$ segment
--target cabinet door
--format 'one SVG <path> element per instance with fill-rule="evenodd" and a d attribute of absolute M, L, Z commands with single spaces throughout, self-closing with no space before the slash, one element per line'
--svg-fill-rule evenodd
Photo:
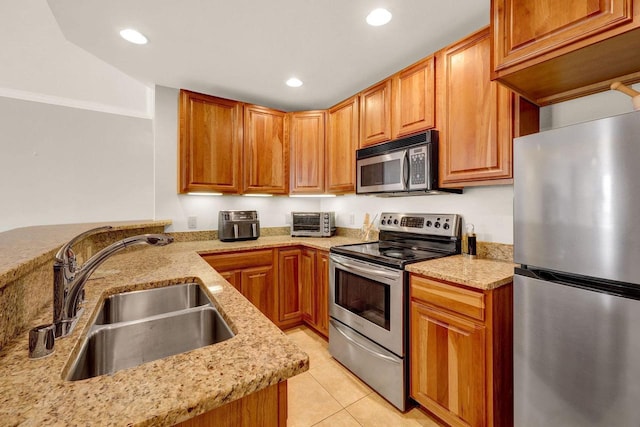
<path fill-rule="evenodd" d="M 277 316 L 275 312 L 275 293 L 273 277 L 273 266 L 262 266 L 243 269 L 241 273 L 241 291 L 244 296 L 264 314 L 272 321 L 277 322 Z"/>
<path fill-rule="evenodd" d="M 183 193 L 191 191 L 207 191 L 231 193 L 240 193 L 243 117 L 242 106 L 239 102 L 181 90 L 179 108 L 180 135 L 179 140 L 179 192 Z"/>
<path fill-rule="evenodd" d="M 599 34 L 631 22 L 633 18 L 633 0 L 614 0 L 608 1 L 590 0 L 493 0 L 493 14 L 496 21 L 495 53 L 496 69 L 500 69 L 559 49 L 588 37 Z"/>
<path fill-rule="evenodd" d="M 299 323 L 301 319 L 302 315 L 300 307 L 301 284 L 300 277 L 301 249 L 294 249 L 278 250 L 278 318 L 280 327 L 285 327 L 291 323 Z"/>
<path fill-rule="evenodd" d="M 413 300 L 411 304 L 410 334 L 411 380 L 411 396 L 422 405 L 452 426 L 486 426 L 485 403 L 485 327 L 460 317 L 441 312 Z"/>
<path fill-rule="evenodd" d="M 318 251 L 317 256 L 317 268 L 316 291 L 316 329 L 321 333 L 328 337 L 329 327 L 329 312 L 328 308 L 329 288 L 329 253 L 325 251 Z"/>
<path fill-rule="evenodd" d="M 237 271 L 229 271 L 219 272 L 220 275 L 225 279 L 239 291 L 242 292 L 241 285 L 241 271 L 239 270 Z"/>
<path fill-rule="evenodd" d="M 443 187 L 512 183 L 513 137 L 538 131 L 538 107 L 516 97 L 509 89 L 490 80 L 490 42 L 488 29 L 484 29 L 453 45 L 440 52 L 436 60 L 438 77 L 437 88 L 438 95 L 437 116 L 440 146 L 440 182 Z"/>
<path fill-rule="evenodd" d="M 325 176 L 324 172 L 325 166 L 325 118 L 326 114 L 323 110 L 291 113 L 289 121 L 290 127 L 291 162 L 291 193 L 323 193 L 325 186 Z"/>
<path fill-rule="evenodd" d="M 358 121 L 359 114 L 358 105 L 358 97 L 354 96 L 329 109 L 328 122 L 328 128 L 325 163 L 326 175 L 326 192 L 337 194 L 355 192 L 355 152 L 358 147 L 359 126 Z"/>
<path fill-rule="evenodd" d="M 279 194 L 287 194 L 289 186 L 289 150 L 288 131 L 286 125 L 286 113 L 255 105 L 244 105 L 244 192 Z"/>
<path fill-rule="evenodd" d="M 394 75 L 392 79 L 392 102 L 393 106 L 392 123 L 392 135 L 394 139 L 420 131 L 435 127 L 435 61 L 434 57 L 430 56 Z"/>
<path fill-rule="evenodd" d="M 387 141 L 391 139 L 391 79 L 387 79 L 362 92 L 360 96 L 360 148 Z"/>
<path fill-rule="evenodd" d="M 311 249 L 303 249 L 301 256 L 300 274 L 301 286 L 301 297 L 300 301 L 302 316 L 303 320 L 315 327 L 316 321 L 316 251 Z"/>

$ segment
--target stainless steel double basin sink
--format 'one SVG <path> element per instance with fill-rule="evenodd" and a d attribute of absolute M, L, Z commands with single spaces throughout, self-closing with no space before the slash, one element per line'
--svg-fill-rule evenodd
<path fill-rule="evenodd" d="M 199 284 L 188 283 L 146 290 L 129 292 L 114 295 L 105 299 L 95 320 L 82 343 L 81 349 L 70 369 L 66 380 L 79 380 L 112 373 L 148 362 L 231 339 L 234 335 Z"/>

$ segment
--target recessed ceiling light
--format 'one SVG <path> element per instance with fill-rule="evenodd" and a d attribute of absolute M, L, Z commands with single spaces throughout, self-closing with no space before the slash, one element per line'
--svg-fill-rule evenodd
<path fill-rule="evenodd" d="M 386 24 L 392 19 L 392 14 L 387 10 L 382 8 L 378 8 L 369 13 L 366 18 L 367 23 L 372 26 L 381 26 Z"/>
<path fill-rule="evenodd" d="M 142 34 L 136 30 L 132 29 L 125 29 L 120 31 L 121 37 L 130 42 L 136 44 L 142 45 L 148 42 L 147 38 Z"/>
<path fill-rule="evenodd" d="M 303 82 L 299 79 L 295 77 L 290 77 L 286 82 L 287 85 L 291 87 L 299 87 L 303 85 Z"/>

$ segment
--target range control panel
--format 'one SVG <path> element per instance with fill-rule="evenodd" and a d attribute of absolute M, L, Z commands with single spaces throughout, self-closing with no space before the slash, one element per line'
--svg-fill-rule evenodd
<path fill-rule="evenodd" d="M 461 224 L 461 217 L 456 214 L 433 214 L 411 213 L 381 213 L 379 230 L 394 231 L 398 231 L 452 237 L 459 236 Z"/>

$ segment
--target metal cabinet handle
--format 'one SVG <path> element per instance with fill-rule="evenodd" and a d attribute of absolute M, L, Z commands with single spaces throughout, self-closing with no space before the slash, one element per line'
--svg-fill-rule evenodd
<path fill-rule="evenodd" d="M 374 356 L 384 360 L 392 363 L 399 364 L 401 360 L 398 360 L 389 356 L 382 354 L 371 349 L 356 341 L 352 338 L 348 336 L 345 332 L 341 330 L 341 326 L 336 323 L 333 319 L 330 319 L 330 323 L 336 330 L 338 332 L 347 340 L 351 343 L 366 351 Z"/>

